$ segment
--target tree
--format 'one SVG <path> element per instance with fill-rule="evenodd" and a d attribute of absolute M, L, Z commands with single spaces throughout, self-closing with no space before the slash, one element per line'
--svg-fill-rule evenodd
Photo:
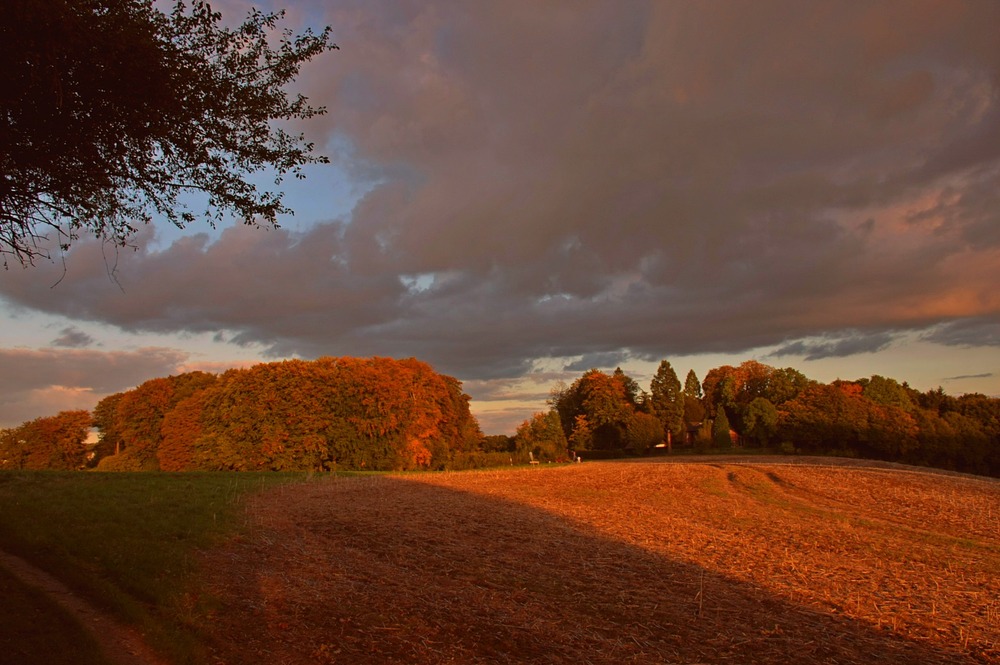
<path fill-rule="evenodd" d="M 202 209 L 210 225 L 229 214 L 248 224 L 277 225 L 277 215 L 292 212 L 282 203 L 283 193 L 259 191 L 249 176 L 271 170 L 276 186 L 289 173 L 300 179 L 303 165 L 327 162 L 302 135 L 290 134 L 277 123 L 309 118 L 325 111 L 309 105 L 303 95 L 289 96 L 283 88 L 296 78 L 302 64 L 336 45 L 329 43 L 330 29 L 293 36 L 287 29 L 272 38 L 284 13 L 265 14 L 253 9 L 240 27 L 228 29 L 206 2 L 177 0 L 168 14 L 148 0 L 7 0 L 0 15 L 0 255 L 10 255 L 24 265 L 51 254 L 53 232 L 62 251 L 83 233 L 124 246 L 142 223 L 149 223 L 157 213 L 181 228 L 197 219 L 191 208 Z"/>
<path fill-rule="evenodd" d="M 567 454 L 567 441 L 563 431 L 558 413 L 551 409 L 550 411 L 537 413 L 530 419 L 522 423 L 517 429 L 515 437 L 516 445 L 516 451 L 525 455 L 531 453 L 541 460 L 553 461 L 565 458 Z"/>
<path fill-rule="evenodd" d="M 684 390 L 685 395 L 695 399 L 701 399 L 702 395 L 702 386 L 693 369 L 690 369 L 685 379 Z"/>
<path fill-rule="evenodd" d="M 0 433 L 0 468 L 42 470 L 74 470 L 83 468 L 87 462 L 86 440 L 92 423 L 91 415 L 87 410 L 62 411 L 55 416 L 39 418 Z"/>
<path fill-rule="evenodd" d="M 644 394 L 639 385 L 634 379 L 630 377 L 618 366 L 612 375 L 615 380 L 621 383 L 627 400 L 631 403 L 633 407 L 638 407 L 643 400 Z"/>
<path fill-rule="evenodd" d="M 909 411 L 913 409 L 914 405 L 905 385 L 899 384 L 895 379 L 887 378 L 878 375 L 874 375 L 869 379 L 858 382 L 863 386 L 863 396 L 877 403 L 888 406 L 894 406 Z"/>
<path fill-rule="evenodd" d="M 593 446 L 593 431 L 585 414 L 581 414 L 576 417 L 571 434 L 568 440 L 569 445 L 576 451 L 585 450 L 590 450 Z"/>
<path fill-rule="evenodd" d="M 855 384 L 834 383 L 810 386 L 794 399 L 783 404 L 779 410 L 779 436 L 806 452 L 832 451 L 856 453 L 866 436 L 868 425 L 868 414 L 860 395 L 860 387 Z"/>
<path fill-rule="evenodd" d="M 661 443 L 665 437 L 663 426 L 659 418 L 654 415 L 636 411 L 631 417 L 626 428 L 626 440 L 628 447 L 637 453 L 645 453 L 651 448 Z"/>
<path fill-rule="evenodd" d="M 795 398 L 806 388 L 815 383 L 799 371 L 789 367 L 790 368 L 775 369 L 769 378 L 768 388 L 763 396 L 777 407 L 787 401 Z"/>
<path fill-rule="evenodd" d="M 684 418 L 684 401 L 680 382 L 671 365 L 667 360 L 662 360 L 651 382 L 650 390 L 653 412 L 661 423 L 665 436 L 671 441 L 675 439 L 682 439 L 685 431 Z"/>
<path fill-rule="evenodd" d="M 571 441 L 576 449 L 616 449 L 624 446 L 629 420 L 636 411 L 635 403 L 629 399 L 629 379 L 623 374 L 609 375 L 597 369 L 591 369 L 586 372 L 568 388 L 558 387 L 553 392 L 549 403 L 557 413 L 567 440 Z M 581 423 L 585 424 L 587 437 L 576 432 Z"/>
<path fill-rule="evenodd" d="M 759 397 L 751 401 L 746 410 L 744 417 L 745 435 L 760 446 L 766 446 L 777 430 L 778 418 L 778 412 L 774 405 L 767 398 Z"/>
<path fill-rule="evenodd" d="M 505 452 L 513 452 L 515 443 L 513 437 L 502 435 L 488 435 L 483 438 L 480 444 L 480 449 L 484 452 L 496 453 Z"/>
<path fill-rule="evenodd" d="M 717 410 L 716 415 L 712 424 L 712 441 L 715 446 L 721 448 L 728 448 L 732 446 L 732 440 L 730 432 L 730 424 L 724 407 L 720 405 Z"/>
<path fill-rule="evenodd" d="M 99 402 L 95 409 L 94 422 L 101 435 L 97 459 L 102 470 L 159 470 L 159 448 L 162 438 L 161 426 L 165 418 L 177 404 L 215 382 L 216 377 L 208 373 L 197 371 L 168 377 L 152 379 L 127 392 L 112 395 Z"/>

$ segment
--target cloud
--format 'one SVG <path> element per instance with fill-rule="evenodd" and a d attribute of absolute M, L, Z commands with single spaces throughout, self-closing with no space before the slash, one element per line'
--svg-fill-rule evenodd
<path fill-rule="evenodd" d="M 817 359 L 885 349 L 896 334 L 938 325 L 937 340 L 990 341 L 989 327 L 975 332 L 958 322 L 1000 314 L 1000 233 L 1000 54 L 995 46 L 1000 4 L 970 2 L 823 3 L 794 1 L 745 4 L 586 2 L 569 13 L 561 5 L 365 1 L 295 3 L 296 16 L 323 17 L 342 50 L 305 69 L 301 86 L 330 113 L 301 127 L 321 144 L 349 146 L 334 158 L 370 188 L 347 221 L 317 220 L 296 230 L 225 229 L 217 239 L 195 234 L 154 250 L 144 235 L 137 250 L 111 260 L 124 293 L 109 278 L 100 245 L 83 241 L 68 254 L 66 278 L 50 289 L 63 267 L 4 274 L 0 294 L 25 307 L 150 333 L 214 332 L 236 344 L 260 345 L 274 356 L 365 355 L 417 356 L 460 378 L 489 380 L 523 375 L 541 358 L 562 358 L 571 367 L 594 358 L 655 358 L 783 345 L 784 352 Z"/>
<path fill-rule="evenodd" d="M 93 337 L 72 326 L 62 329 L 59 336 L 51 342 L 52 346 L 72 348 L 83 348 L 93 345 L 95 341 Z"/>
<path fill-rule="evenodd" d="M 958 319 L 953 321 L 948 321 L 934 327 L 923 334 L 922 339 L 936 343 L 951 346 L 1000 346 L 1000 316 L 984 316 Z"/>
<path fill-rule="evenodd" d="M 875 353 L 889 347 L 896 339 L 897 335 L 885 332 L 865 333 L 853 331 L 843 333 L 827 335 L 818 339 L 798 340 L 783 344 L 768 354 L 768 357 L 797 356 L 802 356 L 808 361 L 834 357 L 845 357 L 865 353 Z"/>
<path fill-rule="evenodd" d="M 564 371 L 571 372 L 583 372 L 593 368 L 603 369 L 612 368 L 618 366 L 628 359 L 628 354 L 623 351 L 606 352 L 587 354 L 580 358 L 564 366 Z"/>
<path fill-rule="evenodd" d="M 0 365 L 5 369 L 0 375 L 0 427 L 10 427 L 31 418 L 54 415 L 57 411 L 73 408 L 91 409 L 103 396 L 131 388 L 149 379 L 175 373 L 188 356 L 184 353 L 164 348 L 146 348 L 133 351 L 104 352 L 93 350 L 65 349 L 0 349 Z"/>
<path fill-rule="evenodd" d="M 942 380 L 946 381 L 954 381 L 972 379 L 990 378 L 994 376 L 994 373 L 990 372 L 989 373 L 971 374 L 954 376 L 952 377 L 947 377 Z"/>

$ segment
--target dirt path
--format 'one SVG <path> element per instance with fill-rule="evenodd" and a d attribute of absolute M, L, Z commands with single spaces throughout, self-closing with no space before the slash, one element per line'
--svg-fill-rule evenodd
<path fill-rule="evenodd" d="M 729 464 L 588 464 L 561 468 L 345 479 L 279 488 L 256 498 L 248 507 L 256 530 L 204 558 L 207 591 L 221 602 L 211 621 L 215 659 L 226 664 L 266 662 L 272 665 L 352 663 L 794 663 L 884 664 L 1000 662 L 1000 488 L 994 483 L 892 471 Z"/>
<path fill-rule="evenodd" d="M 41 591 L 76 619 L 81 626 L 92 634 L 108 661 L 113 665 L 166 665 L 165 661 L 158 658 L 145 644 L 136 630 L 121 623 L 106 613 L 93 606 L 51 575 L 14 555 L 0 551 L 0 566 L 26 585 Z"/>

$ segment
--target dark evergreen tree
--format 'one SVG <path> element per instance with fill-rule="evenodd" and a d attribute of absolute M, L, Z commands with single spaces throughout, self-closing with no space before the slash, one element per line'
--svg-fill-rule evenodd
<path fill-rule="evenodd" d="M 728 448 L 732 446 L 732 439 L 730 433 L 730 424 L 724 407 L 719 406 L 712 424 L 712 441 L 715 446 L 721 448 Z"/>
<path fill-rule="evenodd" d="M 680 382 L 669 361 L 663 359 L 652 379 L 650 389 L 650 398 L 653 411 L 662 424 L 665 436 L 669 436 L 673 440 L 682 440 L 686 429 L 684 423 L 684 401 Z"/>

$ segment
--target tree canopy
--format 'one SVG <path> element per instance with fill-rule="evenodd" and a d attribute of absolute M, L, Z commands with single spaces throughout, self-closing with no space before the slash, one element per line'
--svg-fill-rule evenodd
<path fill-rule="evenodd" d="M 685 429 L 684 418 L 684 401 L 680 381 L 668 360 L 662 360 L 651 382 L 650 393 L 653 413 L 659 420 L 664 431 L 669 433 L 674 438 L 682 438 Z"/>
<path fill-rule="evenodd" d="M 675 426 L 674 447 L 729 448 L 734 445 L 757 447 L 776 446 L 783 451 L 867 457 L 1000 476 L 1000 399 L 975 394 L 953 397 L 938 389 L 921 393 L 894 379 L 880 376 L 824 384 L 811 380 L 794 368 L 777 369 L 752 360 L 735 367 L 726 365 L 709 370 L 701 386 L 693 370 L 688 372 L 682 389 L 671 364 L 664 359 L 652 377 L 648 399 L 630 400 L 627 395 L 642 393 L 620 368 L 611 375 L 591 368 L 567 388 L 563 383 L 553 391 L 545 422 L 557 415 L 570 448 L 579 451 L 605 451 L 602 455 L 645 454 L 660 446 L 665 434 Z"/>
<path fill-rule="evenodd" d="M 454 455 L 477 451 L 483 438 L 458 381 L 437 373 L 421 361 L 347 357 L 284 361 L 229 371 L 219 376 L 196 372 L 148 381 L 135 389 L 105 398 L 95 409 L 95 422 L 101 434 L 99 466 L 103 470 L 318 470 L 341 469 L 395 470 L 446 467 Z"/>
<path fill-rule="evenodd" d="M 279 123 L 312 117 L 325 111 L 284 90 L 306 61 L 337 45 L 330 43 L 329 27 L 315 35 L 310 29 L 297 36 L 286 29 L 277 32 L 283 13 L 262 13 L 254 9 L 236 29 L 222 26 L 221 15 L 202 0 L 177 0 L 168 14 L 154 6 L 152 0 L 7 0 L 0 15 L 0 254 L 27 265 L 59 248 L 64 250 L 83 233 L 125 246 L 139 226 L 160 215 L 181 228 L 202 215 L 211 225 L 229 214 L 247 224 L 277 225 L 277 215 L 289 213 L 281 192 L 260 191 L 249 176 L 268 170 L 277 186 L 288 173 L 302 178 L 302 165 L 326 161 L 302 135 L 290 133 Z"/>
<path fill-rule="evenodd" d="M 86 443 L 92 422 L 90 413 L 82 410 L 60 412 L 55 416 L 39 418 L 8 430 L 0 430 L 0 469 L 63 470 L 74 470 L 83 468 L 88 462 L 88 451 Z"/>

